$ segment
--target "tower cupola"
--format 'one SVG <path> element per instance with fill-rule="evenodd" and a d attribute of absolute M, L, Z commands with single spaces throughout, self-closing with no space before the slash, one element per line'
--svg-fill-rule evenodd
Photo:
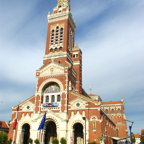
<path fill-rule="evenodd" d="M 71 12 L 70 5 L 70 0 L 57 0 L 57 5 L 54 9 L 54 11 L 57 10 L 57 12 L 63 12 L 64 11 Z"/>

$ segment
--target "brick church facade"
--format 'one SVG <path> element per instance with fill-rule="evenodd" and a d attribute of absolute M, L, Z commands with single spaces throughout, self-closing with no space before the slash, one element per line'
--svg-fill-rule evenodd
<path fill-rule="evenodd" d="M 84 144 L 85 134 L 85 126 L 86 128 L 86 143 L 95 141 L 99 143 L 103 143 L 105 139 L 105 143 L 109 144 L 113 143 L 111 137 L 117 137 L 121 138 L 127 136 L 127 127 L 125 119 L 124 104 L 124 100 L 119 101 L 115 102 L 102 102 L 100 96 L 92 94 L 87 94 L 82 87 L 82 52 L 78 45 L 74 46 L 74 40 L 76 24 L 72 17 L 70 5 L 70 0 L 57 0 L 57 6 L 53 10 L 52 14 L 49 12 L 47 17 L 48 21 L 48 26 L 46 46 L 45 55 L 43 59 L 43 66 L 36 71 L 37 85 L 35 94 L 26 100 L 19 104 L 18 119 L 14 141 L 18 144 L 27 144 L 28 138 L 37 139 L 41 142 L 42 140 L 42 131 L 38 129 L 44 114 L 47 109 L 45 125 L 44 130 L 44 144 L 50 144 L 55 136 L 59 141 L 62 137 L 66 138 L 68 144 L 72 143 L 75 144 Z M 13 107 L 12 108 L 12 115 L 9 132 L 8 138 L 13 140 L 13 127 L 18 105 Z M 85 120 L 82 120 L 84 116 L 86 119 L 86 126 L 85 124 Z"/>

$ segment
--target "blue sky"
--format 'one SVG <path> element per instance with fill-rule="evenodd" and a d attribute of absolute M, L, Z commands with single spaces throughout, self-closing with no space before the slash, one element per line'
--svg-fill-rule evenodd
<path fill-rule="evenodd" d="M 92 86 L 92 93 L 97 94 L 101 97 L 103 101 L 118 101 L 124 98 L 125 106 L 125 113 L 128 120 L 134 121 L 133 130 L 134 133 L 140 133 L 144 120 L 144 43 L 144 0 L 71 0 L 71 7 L 73 18 L 76 20 L 75 45 L 77 42 L 83 53 L 83 87 L 89 94 L 89 86 Z M 37 69 L 42 65 L 46 42 L 47 28 L 47 14 L 56 6 L 57 2 L 56 0 L 0 0 L 0 120 L 7 121 L 11 119 L 11 112 L 12 106 L 17 105 L 18 101 L 22 101 L 33 95 L 36 89 L 36 79 L 35 74 Z"/>

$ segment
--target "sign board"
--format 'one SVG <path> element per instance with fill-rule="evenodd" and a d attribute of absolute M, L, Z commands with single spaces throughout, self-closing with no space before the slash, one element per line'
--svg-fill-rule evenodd
<path fill-rule="evenodd" d="M 58 103 L 46 103 L 41 106 L 45 107 L 57 107 L 58 105 Z"/>
<path fill-rule="evenodd" d="M 74 137 L 70 137 L 71 140 L 74 140 Z"/>

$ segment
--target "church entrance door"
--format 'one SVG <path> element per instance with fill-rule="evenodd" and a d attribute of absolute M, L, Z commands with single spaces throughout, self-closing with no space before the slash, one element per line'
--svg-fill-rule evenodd
<path fill-rule="evenodd" d="M 84 143 L 83 136 L 83 128 L 82 124 L 78 123 L 77 123 L 73 126 L 74 132 L 74 144 L 83 144 Z"/>
<path fill-rule="evenodd" d="M 22 128 L 22 140 L 23 144 L 28 144 L 28 140 L 30 136 L 30 128 L 29 124 L 24 124 Z"/>
<path fill-rule="evenodd" d="M 53 121 L 48 121 L 46 127 L 45 140 L 45 144 L 51 144 L 54 137 L 55 138 L 56 137 L 57 139 L 56 125 Z"/>

